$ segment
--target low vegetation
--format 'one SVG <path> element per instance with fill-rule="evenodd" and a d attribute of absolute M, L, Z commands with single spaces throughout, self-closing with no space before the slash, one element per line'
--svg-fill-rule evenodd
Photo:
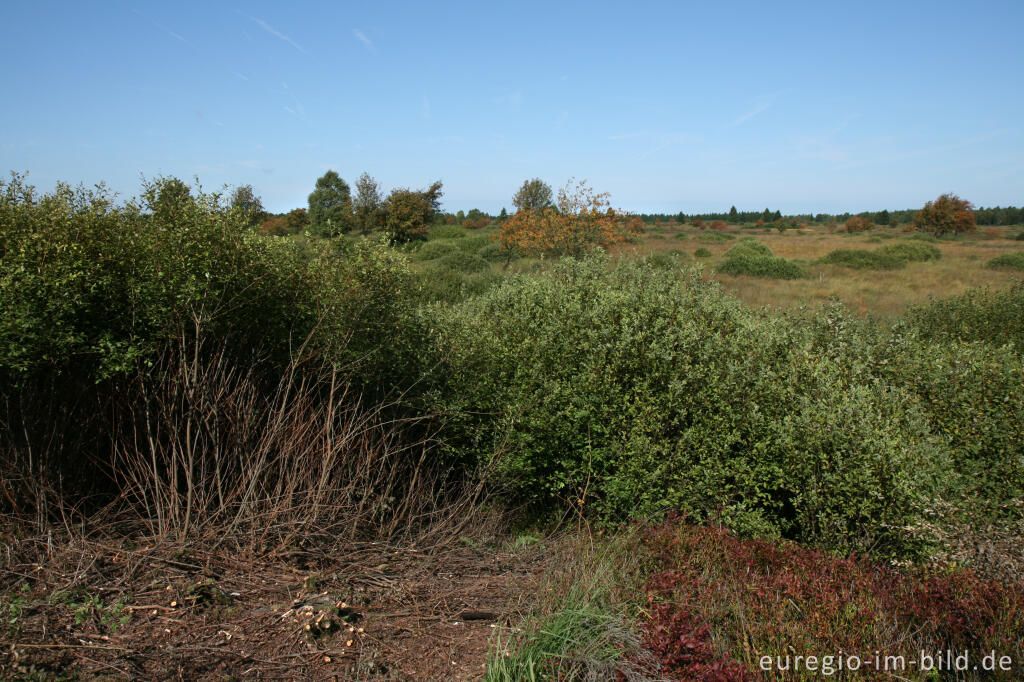
<path fill-rule="evenodd" d="M 0 186 L 0 487 L 3 541 L 0 608 L 13 643 L 0 664 L 25 676 L 81 666 L 93 672 L 128 669 L 142 677 L 231 675 L 257 663 L 286 676 L 327 676 L 340 659 L 353 664 L 344 674 L 369 677 L 399 665 L 358 635 L 356 619 L 410 586 L 388 567 L 408 555 L 402 570 L 421 575 L 519 575 L 527 548 L 550 557 L 536 602 L 510 630 L 469 600 L 445 617 L 454 622 L 486 622 L 474 635 L 479 657 L 491 635 L 487 679 L 757 679 L 762 655 L 883 649 L 893 655 L 946 647 L 1021 657 L 1024 500 L 1024 293 L 1011 251 L 995 257 L 1008 270 L 991 270 L 978 255 L 1014 245 L 1008 238 L 917 234 L 810 229 L 769 213 L 757 237 L 740 237 L 739 212 L 708 218 L 715 232 L 697 232 L 677 222 L 653 225 L 660 240 L 646 240 L 641 217 L 623 215 L 583 184 L 562 189 L 555 209 L 543 183 L 525 182 L 511 217 L 441 214 L 439 182 L 422 191 L 396 190 L 385 200 L 367 175 L 346 204 L 340 177 L 320 178 L 307 215 L 289 214 L 266 229 L 251 191 L 229 201 L 171 178 L 145 182 L 139 198 L 118 203 L 107 191 L 62 187 L 42 196 L 15 175 Z M 744 304 L 729 287 L 812 287 L 866 267 L 873 279 L 967 269 L 1005 285 L 914 304 L 883 320 L 834 302 L 782 311 Z M 242 623 L 236 605 L 275 654 L 260 657 L 197 626 L 202 618 Z M 155 629 L 194 640 L 128 661 Z M 536 535 L 509 550 L 504 529 L 513 524 Z M 680 233 L 702 241 L 695 263 L 677 247 Z M 575 520 L 574 538 L 558 541 L 544 532 Z M 238 575 L 244 564 L 260 567 L 262 584 Z M 239 662 L 221 669 L 209 660 L 226 650 Z M 191 649 L 207 657 L 197 668 L 183 662 Z M 878 248 L 833 248 L 873 239 Z M 446 556 L 466 564 L 445 573 Z M 408 675 L 444 676 L 432 666 Z"/>

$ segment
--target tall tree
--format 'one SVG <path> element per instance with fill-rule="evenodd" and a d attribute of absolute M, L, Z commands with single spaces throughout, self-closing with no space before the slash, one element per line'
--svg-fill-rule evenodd
<path fill-rule="evenodd" d="M 356 194 L 353 203 L 356 220 L 361 230 L 366 233 L 378 228 L 381 222 L 383 199 L 378 183 L 368 173 L 363 172 L 356 184 Z"/>
<path fill-rule="evenodd" d="M 525 181 L 514 197 L 513 203 L 517 211 L 535 211 L 553 206 L 551 187 L 538 178 Z"/>
<path fill-rule="evenodd" d="M 738 223 L 738 212 L 735 206 L 733 205 L 729 212 L 728 218 L 728 222 L 733 223 Z"/>
<path fill-rule="evenodd" d="M 384 203 L 384 226 L 386 231 L 394 241 L 403 242 L 425 238 L 430 225 L 439 210 L 442 193 L 442 184 L 439 180 L 425 190 L 415 191 L 405 188 L 395 188 Z"/>
<path fill-rule="evenodd" d="M 349 186 L 335 171 L 329 170 L 316 181 L 316 187 L 308 197 L 310 226 L 312 232 L 320 236 L 333 237 L 351 230 L 355 223 Z"/>
<path fill-rule="evenodd" d="M 254 189 L 251 185 L 247 184 L 236 187 L 231 194 L 231 207 L 241 213 L 249 225 L 255 225 L 265 217 L 265 213 L 261 198 L 256 194 Z"/>
<path fill-rule="evenodd" d="M 918 230 L 930 233 L 936 236 L 940 236 L 948 232 L 957 233 L 972 231 L 976 228 L 976 221 L 972 204 L 954 194 L 942 194 L 934 202 L 930 201 L 914 216 L 914 223 Z"/>

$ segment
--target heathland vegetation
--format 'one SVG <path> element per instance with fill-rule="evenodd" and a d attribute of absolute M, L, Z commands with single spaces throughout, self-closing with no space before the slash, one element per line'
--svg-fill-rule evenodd
<path fill-rule="evenodd" d="M 1024 660 L 1024 302 L 1018 209 L 983 209 L 947 194 L 919 209 L 852 216 L 785 216 L 771 211 L 637 217 L 612 208 L 610 198 L 572 181 L 556 193 L 536 178 L 518 188 L 512 215 L 442 212 L 442 184 L 383 192 L 367 173 L 351 189 L 333 170 L 316 181 L 306 208 L 269 216 L 251 186 L 220 195 L 166 177 L 145 183 L 138 198 L 120 202 L 102 187 L 39 193 L 16 174 L 0 186 L 0 497 L 5 512 L 0 597 L 6 671 L 46 677 L 66 667 L 131 676 L 225 677 L 262 666 L 277 675 L 443 676 L 430 666 L 411 671 L 385 640 L 380 603 L 405 614 L 418 595 L 408 576 L 428 565 L 434 581 L 472 571 L 446 565 L 540 562 L 528 580 L 539 596 L 517 619 L 484 632 L 472 671 L 492 679 L 804 679 L 804 672 L 765 672 L 763 656 L 873 654 L 912 657 L 945 649 L 1011 657 L 1014 680 Z M 499 620 L 465 599 L 444 621 Z M 893 677 L 930 680 L 928 672 L 908 665 Z M 238 577 L 239 560 L 260 580 Z"/>

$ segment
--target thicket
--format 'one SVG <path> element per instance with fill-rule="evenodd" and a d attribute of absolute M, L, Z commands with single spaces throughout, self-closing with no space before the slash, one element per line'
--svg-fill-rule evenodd
<path fill-rule="evenodd" d="M 1024 270 L 1024 251 L 1005 253 L 995 257 L 988 261 L 987 266 L 992 269 Z"/>
<path fill-rule="evenodd" d="M 856 269 L 879 270 L 893 270 L 901 268 L 910 262 L 923 262 L 941 258 L 941 251 L 933 245 L 916 241 L 904 241 L 900 243 L 887 245 L 874 250 L 854 249 L 843 249 L 835 250 L 820 259 L 821 263 L 838 265 Z"/>
<path fill-rule="evenodd" d="M 434 313 L 449 383 L 438 397 L 438 408 L 449 417 L 448 440 L 454 454 L 496 461 L 514 498 L 541 509 L 566 503 L 610 521 L 683 509 L 699 517 L 715 516 L 747 532 L 781 535 L 840 549 L 907 551 L 900 531 L 936 491 L 937 476 L 948 469 L 948 451 L 927 429 L 927 417 L 901 388 L 863 376 L 851 381 L 831 359 L 814 356 L 814 330 L 754 314 L 695 273 L 625 263 L 610 271 L 603 260 L 562 262 L 550 276 L 513 276 L 484 295 Z"/>
<path fill-rule="evenodd" d="M 750 238 L 745 238 L 727 251 L 723 260 L 716 269 L 717 272 L 732 275 L 741 275 L 774 279 L 799 279 L 808 277 L 807 271 L 799 264 L 775 256 L 767 246 Z"/>
<path fill-rule="evenodd" d="M 20 176 L 0 184 L 0 359 L 0 427 L 5 503 L 22 514 L 60 515 L 59 497 L 75 505 L 87 499 L 99 506 L 130 487 L 123 476 L 145 455 L 152 462 L 151 475 L 178 494 L 196 495 L 216 477 L 221 501 L 246 468 L 240 447 L 256 437 L 252 419 L 269 427 L 282 390 L 314 403 L 344 385 L 350 397 L 363 394 L 374 404 L 415 374 L 417 323 L 409 308 L 414 282 L 404 257 L 382 241 L 315 242 L 304 246 L 255 233 L 245 213 L 227 205 L 221 197 L 167 178 L 146 183 L 139 198 L 118 205 L 106 189 L 86 190 L 60 185 L 52 194 L 40 195 Z M 240 412 L 220 401 L 244 394 L 252 412 Z M 150 509 L 155 498 L 140 495 L 134 501 Z M 326 385 L 320 379 L 325 371 L 334 378 Z M 191 430 L 192 438 L 183 440 L 180 429 Z"/>
<path fill-rule="evenodd" d="M 508 503 L 523 503 L 539 516 L 567 506 L 604 523 L 676 511 L 718 520 L 744 533 L 786 537 L 833 549 L 909 557 L 929 551 L 915 529 L 939 501 L 965 505 L 981 499 L 1010 509 L 1024 492 L 1024 373 L 1021 352 L 1024 289 L 974 294 L 914 309 L 889 330 L 836 307 L 783 317 L 752 310 L 672 257 L 613 263 L 606 257 L 560 260 L 549 271 L 503 276 L 493 272 L 494 240 L 453 227 L 435 227 L 431 241 L 398 247 L 365 236 L 303 242 L 259 235 L 243 212 L 214 195 L 163 178 L 146 185 L 139 199 L 117 204 L 107 192 L 64 187 L 41 197 L 17 175 L 0 187 L 0 411 L 4 504 L 22 513 L 49 514 L 48 494 L 101 503 L 132 490 L 131 503 L 182 529 L 163 509 L 214 508 L 222 518 L 238 519 L 253 494 L 264 501 L 286 490 L 343 490 L 342 498 L 324 496 L 322 509 L 372 508 L 380 525 L 399 508 L 413 481 L 439 486 L 416 494 L 421 501 L 458 493 L 461 471 L 492 468 Z M 736 242 L 724 260 L 775 260 L 765 245 L 749 239 Z M 936 255 L 931 244 L 910 242 L 889 247 L 891 257 L 920 259 Z M 333 465 L 310 468 L 326 442 L 364 443 L 354 450 L 335 451 Z M 345 461 L 385 466 L 378 475 L 358 477 Z M 375 444 L 386 443 L 393 456 L 374 460 Z M 424 436 L 434 428 L 442 445 L 432 450 Z"/>

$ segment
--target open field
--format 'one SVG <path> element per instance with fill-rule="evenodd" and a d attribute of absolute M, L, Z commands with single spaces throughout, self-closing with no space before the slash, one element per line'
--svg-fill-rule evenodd
<path fill-rule="evenodd" d="M 924 263 L 911 263 L 902 269 L 890 271 L 857 270 L 835 265 L 818 264 L 813 262 L 836 249 L 873 249 L 912 236 L 896 228 L 851 235 L 833 228 L 816 226 L 779 233 L 772 229 L 734 229 L 721 233 L 670 224 L 664 227 L 646 231 L 639 246 L 620 246 L 621 252 L 640 255 L 681 250 L 692 260 L 706 264 L 709 275 L 750 305 L 786 309 L 802 306 L 816 306 L 834 296 L 857 313 L 893 318 L 902 313 L 908 305 L 924 303 L 933 298 L 944 298 L 960 294 L 969 289 L 987 286 L 1000 290 L 1024 279 L 1024 272 L 986 269 L 986 262 L 999 254 L 1023 250 L 1024 243 L 1013 238 L 1024 230 L 1024 225 L 998 228 L 999 238 L 976 234 L 957 239 L 938 240 L 935 244 L 942 252 L 941 260 Z M 714 241 L 713 235 L 724 234 L 737 238 L 750 235 L 767 245 L 778 256 L 805 264 L 811 276 L 800 280 L 773 280 L 715 274 L 710 272 L 736 240 Z M 710 257 L 694 259 L 693 252 L 702 246 L 712 252 Z"/>

